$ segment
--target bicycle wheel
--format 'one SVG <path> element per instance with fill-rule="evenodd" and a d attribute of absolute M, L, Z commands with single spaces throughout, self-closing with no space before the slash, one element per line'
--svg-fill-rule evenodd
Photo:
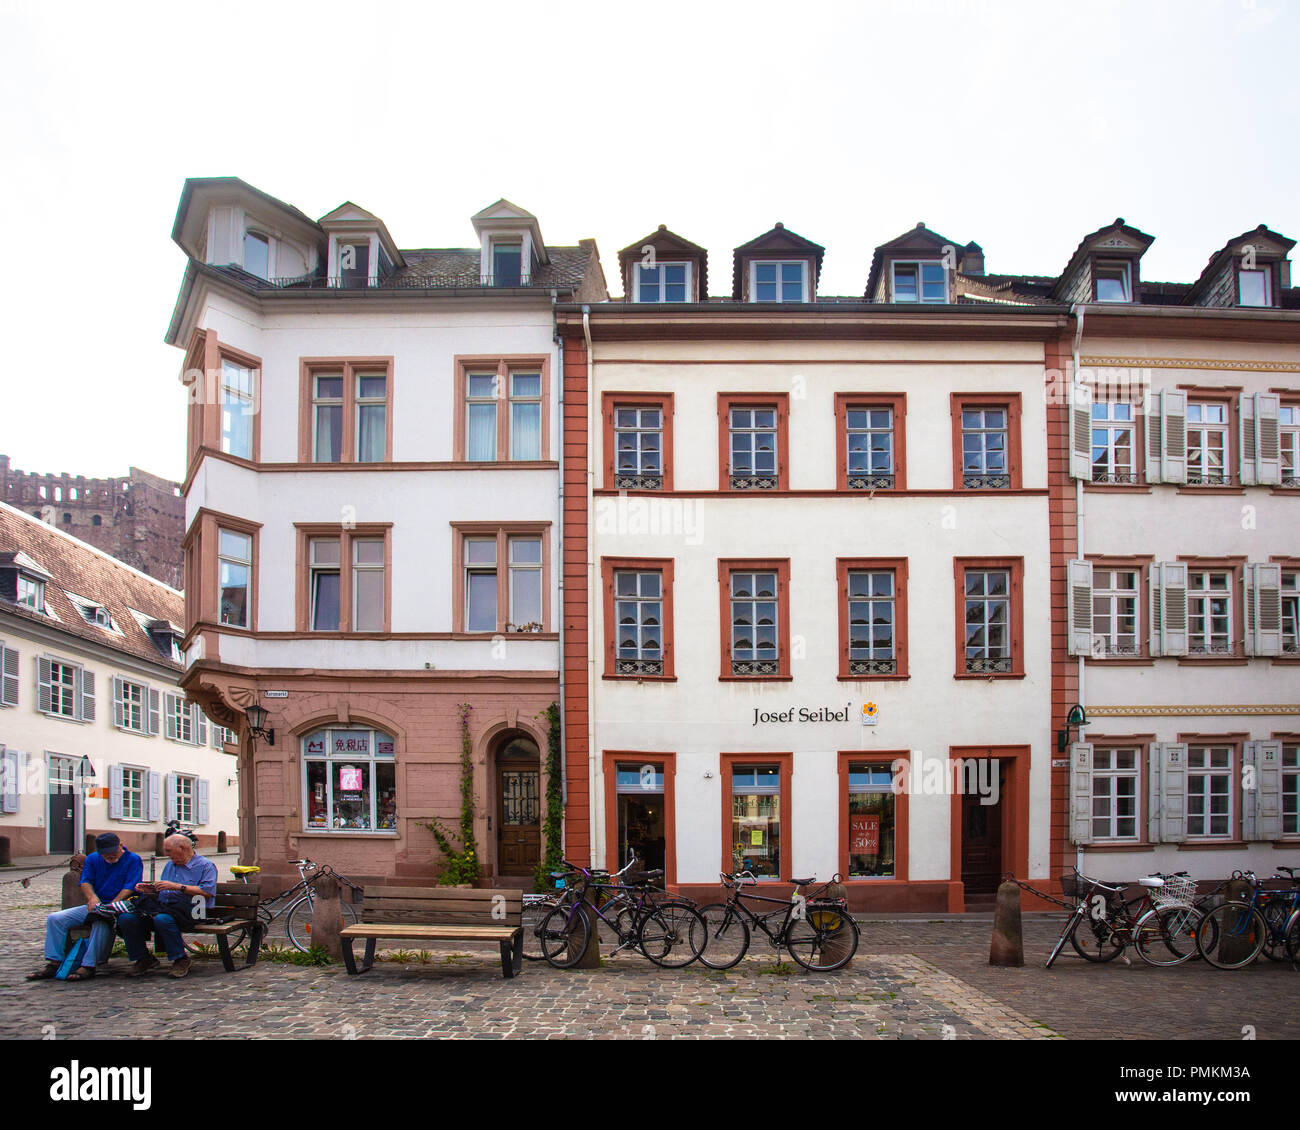
<path fill-rule="evenodd" d="M 665 902 L 657 905 L 649 916 L 641 919 L 637 945 L 646 957 L 656 965 L 666 968 L 682 968 L 697 960 L 706 946 L 707 936 L 707 925 L 700 913 L 693 905 L 683 902 Z"/>
<path fill-rule="evenodd" d="M 1292 916 L 1285 938 L 1285 947 L 1287 955 L 1295 968 L 1300 968 L 1300 910 Z"/>
<path fill-rule="evenodd" d="M 1116 933 L 1116 922 L 1110 916 L 1094 918 L 1089 915 L 1080 922 L 1070 937 L 1071 944 L 1079 956 L 1090 962 L 1103 963 L 1115 959 L 1126 948 L 1126 942 Z"/>
<path fill-rule="evenodd" d="M 1196 952 L 1196 940 L 1200 915 L 1194 908 L 1167 906 L 1150 910 L 1143 914 L 1133 926 L 1134 944 L 1140 957 L 1150 965 L 1163 967 L 1174 966 L 1190 959 Z"/>
<path fill-rule="evenodd" d="M 720 970 L 732 968 L 744 957 L 750 943 L 750 930 L 742 915 L 728 904 L 711 904 L 701 908 L 700 912 L 706 923 L 706 944 L 699 960 L 707 967 Z"/>
<path fill-rule="evenodd" d="M 538 928 L 538 934 L 543 956 L 553 967 L 562 969 L 571 968 L 581 960 L 587 948 L 590 932 L 590 925 L 585 912 L 581 907 L 557 906 L 545 917 Z"/>
<path fill-rule="evenodd" d="M 313 906 L 305 894 L 290 906 L 287 912 L 286 932 L 291 944 L 300 952 L 308 952 L 312 944 L 312 928 Z M 340 926 L 345 927 L 357 924 L 358 916 L 351 902 L 342 901 Z"/>
<path fill-rule="evenodd" d="M 1079 916 L 1077 912 L 1073 912 L 1067 920 L 1045 964 L 1045 968 L 1051 968 L 1053 964 L 1063 949 L 1072 932 L 1079 925 Z"/>
<path fill-rule="evenodd" d="M 528 960 L 542 960 L 544 956 L 541 945 L 539 929 L 543 920 L 559 903 L 554 899 L 543 899 L 525 905 L 522 912 L 521 923 L 523 934 L 523 957 Z"/>
<path fill-rule="evenodd" d="M 785 946 L 793 959 L 805 968 L 814 972 L 829 972 L 841 968 L 849 962 L 856 952 L 860 938 L 858 927 L 848 912 L 835 907 L 808 905 L 804 917 L 790 920 L 785 937 Z"/>
<path fill-rule="evenodd" d="M 1268 928 L 1261 951 L 1267 959 L 1277 962 L 1281 962 L 1287 959 L 1285 948 L 1285 935 L 1288 921 L 1293 911 L 1289 894 L 1283 898 L 1271 899 L 1262 907 L 1262 915 Z"/>
<path fill-rule="evenodd" d="M 1238 969 L 1254 961 L 1263 947 L 1267 926 L 1260 912 L 1250 904 L 1228 902 L 1215 908 L 1206 914 L 1197 935 L 1198 952 L 1207 961 L 1219 969 Z"/>

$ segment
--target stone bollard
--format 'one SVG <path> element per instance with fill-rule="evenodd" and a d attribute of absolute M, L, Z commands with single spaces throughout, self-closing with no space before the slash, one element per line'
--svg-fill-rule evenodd
<path fill-rule="evenodd" d="M 62 879 L 61 908 L 66 909 L 83 906 L 87 903 L 85 897 L 80 888 L 80 876 L 85 860 L 85 855 L 75 854 L 69 859 L 69 870 L 65 872 Z"/>
<path fill-rule="evenodd" d="M 589 888 L 585 897 L 583 906 L 579 913 L 585 913 L 590 927 L 587 945 L 582 957 L 572 968 L 583 969 L 600 969 L 600 942 L 599 935 L 601 920 L 594 910 L 595 902 L 599 897 L 599 892 L 593 888 Z"/>
<path fill-rule="evenodd" d="M 10 837 L 0 835 L 0 866 L 11 866 L 12 862 Z"/>
<path fill-rule="evenodd" d="M 216 852 L 219 854 L 223 854 L 227 852 L 227 834 L 223 829 L 218 832 Z"/>
<path fill-rule="evenodd" d="M 997 892 L 994 927 L 988 963 L 993 966 L 1020 967 L 1024 965 L 1023 940 L 1020 901 L 1020 888 L 1009 880 L 1001 883 Z"/>
<path fill-rule="evenodd" d="M 323 947 L 333 962 L 342 961 L 342 948 L 340 934 L 343 923 L 338 880 L 333 874 L 323 874 L 314 881 L 311 945 Z"/>
<path fill-rule="evenodd" d="M 1254 936 L 1244 932 L 1238 935 L 1227 932 L 1219 941 L 1216 952 L 1223 961 L 1230 963 L 1241 961 L 1254 944 Z M 1255 889 L 1247 879 L 1233 879 L 1228 884 L 1224 892 L 1225 901 L 1249 905 Z"/>
<path fill-rule="evenodd" d="M 96 834 L 87 831 L 84 836 L 84 854 L 88 855 L 97 851 Z"/>
<path fill-rule="evenodd" d="M 164 853 L 164 833 L 156 833 L 155 838 L 153 855 L 161 857 Z"/>

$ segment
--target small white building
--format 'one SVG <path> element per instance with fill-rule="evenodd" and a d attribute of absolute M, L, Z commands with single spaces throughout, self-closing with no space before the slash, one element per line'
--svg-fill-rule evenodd
<path fill-rule="evenodd" d="M 86 836 L 113 830 L 132 851 L 151 852 L 166 819 L 175 819 L 196 833 L 201 851 L 214 848 L 222 831 L 232 847 L 237 843 L 235 735 L 209 723 L 179 687 L 183 595 L 87 544 L 0 502 L 0 835 L 8 836 L 14 857 L 83 851 Z"/>

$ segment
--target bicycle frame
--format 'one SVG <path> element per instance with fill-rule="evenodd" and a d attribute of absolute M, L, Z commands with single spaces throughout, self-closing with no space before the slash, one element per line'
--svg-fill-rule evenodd
<path fill-rule="evenodd" d="M 745 917 L 762 931 L 774 947 L 779 949 L 786 937 L 798 903 L 793 898 L 784 899 L 745 893 L 739 882 L 730 890 L 727 904 L 730 909 L 742 912 Z M 785 914 L 775 935 L 766 923 L 782 912 L 774 910 L 759 914 L 741 901 L 743 898 L 782 906 Z"/>

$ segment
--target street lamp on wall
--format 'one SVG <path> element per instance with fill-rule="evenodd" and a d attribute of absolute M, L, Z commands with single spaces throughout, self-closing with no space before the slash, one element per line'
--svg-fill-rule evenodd
<path fill-rule="evenodd" d="M 274 745 L 274 728 L 267 728 L 268 714 L 266 709 L 257 703 L 247 707 L 245 711 L 246 718 L 249 724 L 250 733 L 253 737 L 263 739 L 270 745 Z"/>
<path fill-rule="evenodd" d="M 1074 704 L 1068 714 L 1063 728 L 1057 732 L 1057 744 L 1058 752 L 1064 752 L 1070 747 L 1070 733 L 1072 729 L 1076 730 L 1087 724 L 1086 714 L 1083 707 L 1079 704 Z"/>

